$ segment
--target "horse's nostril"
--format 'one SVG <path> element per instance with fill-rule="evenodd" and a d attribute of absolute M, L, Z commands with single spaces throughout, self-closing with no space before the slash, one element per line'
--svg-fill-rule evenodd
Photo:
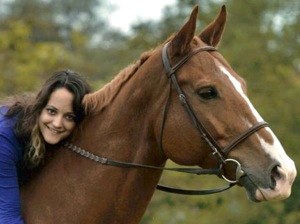
<path fill-rule="evenodd" d="M 271 189 L 275 189 L 277 180 L 279 180 L 281 178 L 281 174 L 279 170 L 279 166 L 277 164 L 271 171 Z"/>

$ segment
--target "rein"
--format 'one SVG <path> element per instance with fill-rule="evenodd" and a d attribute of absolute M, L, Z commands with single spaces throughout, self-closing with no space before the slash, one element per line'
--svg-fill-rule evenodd
<path fill-rule="evenodd" d="M 98 156 L 83 149 L 69 142 L 63 142 L 63 146 L 84 157 L 102 165 L 114 166 L 124 168 L 142 168 L 159 170 L 166 171 L 171 171 L 191 174 L 204 175 L 223 175 L 223 171 L 221 168 L 215 169 L 190 168 L 172 168 L 160 167 L 148 165 L 125 162 L 107 159 L 108 158 Z M 224 187 L 219 188 L 210 190 L 188 190 L 173 188 L 167 186 L 161 185 L 157 185 L 157 189 L 167 192 L 179 194 L 190 195 L 204 195 L 216 193 L 224 191 L 234 186 L 234 183 L 229 183 L 229 185 Z"/>
<path fill-rule="evenodd" d="M 104 165 L 126 168 L 141 168 L 165 171 L 169 171 L 201 175 L 218 175 L 228 182 L 228 186 L 206 190 L 191 190 L 179 189 L 157 184 L 157 189 L 160 190 L 172 193 L 188 195 L 203 195 L 212 194 L 224 191 L 234 186 L 245 173 L 242 169 L 241 164 L 235 159 L 226 158 L 229 152 L 237 145 L 254 133 L 260 129 L 268 126 L 268 123 L 264 122 L 260 122 L 251 127 L 235 139 L 226 147 L 222 149 L 222 148 L 207 130 L 196 116 L 190 104 L 189 104 L 183 91 L 179 85 L 175 75 L 175 72 L 180 68 L 194 55 L 200 52 L 206 51 L 217 51 L 215 48 L 210 46 L 197 48 L 186 55 L 176 64 L 172 67 L 169 62 L 167 54 L 167 48 L 169 43 L 166 43 L 163 48 L 162 53 L 162 58 L 167 77 L 170 81 L 170 92 L 163 113 L 163 118 L 160 133 L 160 147 L 163 148 L 162 143 L 164 126 L 169 106 L 172 84 L 174 85 L 177 91 L 180 102 L 183 105 L 197 130 L 200 132 L 202 138 L 209 146 L 212 150 L 212 154 L 217 156 L 221 162 L 218 168 L 213 169 L 191 168 L 170 168 L 139 164 L 113 160 L 96 155 L 85 150 L 69 142 L 64 142 L 63 146 L 75 152 L 80 155 L 97 163 Z M 223 166 L 229 163 L 234 163 L 236 166 L 236 180 L 228 180 L 224 175 L 224 171 Z"/>

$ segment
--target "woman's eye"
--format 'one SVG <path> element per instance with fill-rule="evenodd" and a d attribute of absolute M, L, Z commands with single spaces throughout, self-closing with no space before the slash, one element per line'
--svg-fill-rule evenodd
<path fill-rule="evenodd" d="M 202 99 L 207 100 L 213 99 L 217 97 L 218 95 L 218 94 L 217 90 L 213 87 L 206 87 L 204 88 L 203 88 L 199 90 L 198 91 L 197 93 Z"/>
<path fill-rule="evenodd" d="M 53 115 L 57 112 L 56 111 L 50 108 L 46 108 L 46 109 L 48 113 L 48 114 Z"/>
<path fill-rule="evenodd" d="M 75 121 L 76 117 L 73 115 L 66 115 L 65 118 L 69 121 Z"/>

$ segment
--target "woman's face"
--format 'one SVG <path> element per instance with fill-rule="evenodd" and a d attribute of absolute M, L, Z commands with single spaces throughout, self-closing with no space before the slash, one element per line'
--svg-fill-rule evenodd
<path fill-rule="evenodd" d="M 74 95 L 69 91 L 65 88 L 59 88 L 54 91 L 50 96 L 49 100 L 47 104 L 43 109 L 40 115 L 39 120 L 39 128 L 44 139 L 46 143 L 51 144 L 56 144 L 70 135 L 74 129 L 76 125 L 75 121 L 76 115 L 75 115 L 72 107 L 73 103 Z"/>

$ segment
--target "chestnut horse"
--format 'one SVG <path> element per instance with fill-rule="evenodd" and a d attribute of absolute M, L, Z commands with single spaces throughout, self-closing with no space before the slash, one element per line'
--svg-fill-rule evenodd
<path fill-rule="evenodd" d="M 257 202 L 266 200 L 281 199 L 289 197 L 296 172 L 294 163 L 287 155 L 276 137 L 255 109 L 247 97 L 245 80 L 239 77 L 216 49 L 224 29 L 226 18 L 226 10 L 224 5 L 215 20 L 195 36 L 198 6 L 193 9 L 189 19 L 176 34 L 172 35 L 165 43 L 142 55 L 137 62 L 124 69 L 109 83 L 101 89 L 86 96 L 84 100 L 88 115 L 85 120 L 77 129 L 68 144 L 52 150 L 44 166 L 22 189 L 23 216 L 27 223 L 139 223 L 156 188 L 162 173 L 161 169 L 129 168 L 131 163 L 163 168 L 168 158 L 180 165 L 196 165 L 204 169 L 222 168 L 224 172 L 217 175 L 246 188 L 250 199 Z M 125 162 L 125 167 L 110 166 Z M 241 171 L 236 174 L 236 167 Z"/>

